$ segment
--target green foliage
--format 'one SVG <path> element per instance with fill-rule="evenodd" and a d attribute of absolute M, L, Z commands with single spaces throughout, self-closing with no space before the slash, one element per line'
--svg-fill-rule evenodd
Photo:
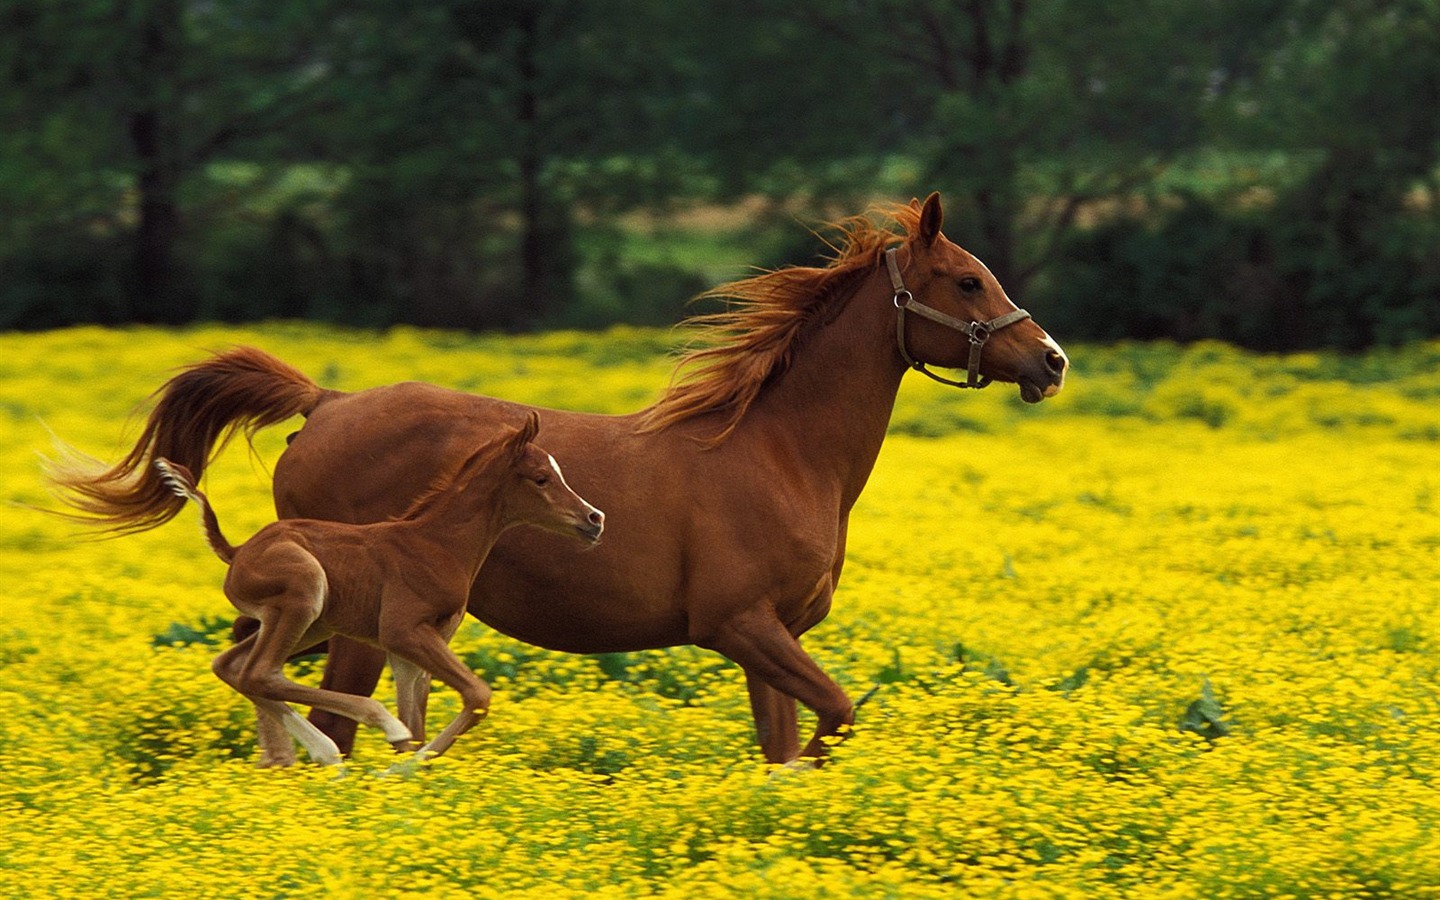
<path fill-rule="evenodd" d="M 203 616 L 195 626 L 179 623 L 172 623 L 162 632 L 153 637 L 151 643 L 155 648 L 180 647 L 193 645 L 214 646 L 228 642 L 233 624 L 233 619 L 219 617 Z"/>
<path fill-rule="evenodd" d="M 1284 350 L 1329 346 L 1352 350 L 1378 343 L 1393 345 L 1440 332 L 1440 272 L 1432 252 L 1440 233 L 1440 206 L 1433 210 L 1394 208 L 1350 182 L 1321 187 L 1327 173 L 1319 171 L 1273 202 L 1246 206 L 1192 196 L 1175 209 L 1137 217 L 1123 217 L 1069 237 L 1054 276 L 1038 286 L 1032 307 L 1053 332 L 1093 340 L 1172 338 L 1185 341 L 1214 338 L 1259 349 Z M 1339 217 L 1315 217 L 1315 213 L 1334 202 L 1337 191 L 1365 207 Z"/>
<path fill-rule="evenodd" d="M 1200 697 L 1188 705 L 1179 725 L 1181 731 L 1197 734 L 1210 741 L 1230 735 L 1233 726 L 1226 718 L 1225 710 L 1215 696 L 1211 683 L 1207 677 L 1203 683 Z"/>
<path fill-rule="evenodd" d="M 954 660 L 962 665 L 962 671 L 983 673 L 984 677 L 1006 686 L 1012 686 L 1013 682 L 1008 670 L 1000 660 L 993 656 L 978 652 L 962 643 L 956 643 L 953 649 Z"/>
<path fill-rule="evenodd" d="M 38 329 L 80 322 L 311 319 L 372 328 L 407 323 L 479 330 L 673 323 L 698 291 L 758 266 L 813 262 L 817 244 L 800 226 L 861 210 L 868 201 L 944 191 L 949 235 L 985 259 L 1009 290 L 1058 334 L 1094 340 L 1218 338 L 1262 349 L 1393 344 L 1440 333 L 1440 116 L 1440 8 L 1432 1 L 1221 0 L 1211 4 L 894 0 L 805 5 L 757 0 L 746 11 L 645 0 L 426 4 L 151 0 L 16 0 L 0 13 L 0 328 Z"/>
<path fill-rule="evenodd" d="M 593 657 L 602 672 L 611 681 L 635 687 L 638 695 L 651 694 L 689 705 L 701 700 L 705 695 L 736 676 L 736 666 L 724 657 L 691 647 L 662 651 L 599 654 Z"/>

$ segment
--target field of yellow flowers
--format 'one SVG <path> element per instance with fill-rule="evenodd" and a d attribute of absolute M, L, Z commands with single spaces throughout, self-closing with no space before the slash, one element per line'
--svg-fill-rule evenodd
<path fill-rule="evenodd" d="M 491 717 L 433 765 L 386 775 L 393 758 L 379 734 L 365 730 L 343 778 L 313 766 L 257 770 L 250 708 L 208 671 L 233 612 L 218 589 L 223 572 L 188 515 L 155 532 L 108 542 L 77 539 L 74 527 L 26 508 L 49 505 L 38 454 L 52 454 L 52 435 L 107 460 L 136 436 L 135 410 L 175 367 L 237 343 L 257 344 L 338 389 L 414 378 L 536 403 L 614 412 L 637 409 L 665 385 L 675 335 L 661 330 L 503 337 L 404 330 L 376 334 L 280 324 L 249 329 L 101 330 L 0 336 L 0 522 L 0 883 L 28 897 L 770 897 L 1440 897 L 1440 343 L 1361 355 L 1252 356 L 1220 345 L 1072 347 L 1075 371 L 1064 394 L 1027 408 L 1006 388 L 964 394 L 909 378 L 875 474 L 852 519 L 849 560 L 832 615 L 804 643 L 855 698 L 879 685 L 827 768 L 770 771 L 757 756 L 740 671 L 696 648 L 591 657 L 542 652 L 467 622 L 454 645 L 497 689 Z M 228 449 L 207 484 L 232 540 L 270 521 L 269 474 L 288 426 Z M 437 689 L 431 726 L 452 714 L 453 694 Z"/>

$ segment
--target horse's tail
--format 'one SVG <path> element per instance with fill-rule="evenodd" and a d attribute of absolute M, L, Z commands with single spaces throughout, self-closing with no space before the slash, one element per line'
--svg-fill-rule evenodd
<path fill-rule="evenodd" d="M 187 499 L 195 502 L 199 508 L 204 532 L 211 547 L 219 558 L 229 565 L 234 558 L 237 549 L 227 541 L 219 527 L 217 517 L 208 499 L 196 486 L 193 475 L 184 467 L 158 456 L 153 463 L 162 483 L 183 501 Z"/>
<path fill-rule="evenodd" d="M 207 465 L 242 426 L 249 438 L 258 430 L 299 414 L 308 415 L 328 392 L 298 370 L 258 349 L 242 346 L 184 368 L 155 393 L 159 397 L 134 448 L 116 464 L 101 471 L 77 465 L 53 464 L 50 477 L 61 500 L 75 511 L 71 517 L 116 534 L 134 533 L 156 527 L 172 519 L 183 507 L 186 499 L 169 488 L 152 462 L 162 458 L 184 467 L 198 480 Z"/>

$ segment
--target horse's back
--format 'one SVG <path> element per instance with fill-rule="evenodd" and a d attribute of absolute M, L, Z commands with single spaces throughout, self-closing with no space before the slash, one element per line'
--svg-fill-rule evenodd
<path fill-rule="evenodd" d="M 606 536 L 598 547 L 582 550 L 571 540 L 522 526 L 508 531 L 496 543 L 471 592 L 469 611 L 499 631 L 538 645 L 577 653 L 631 650 L 692 642 L 699 604 L 710 614 L 727 591 L 735 602 L 751 603 L 759 592 L 808 598 L 832 567 L 838 524 L 833 502 L 793 485 L 776 485 L 774 460 L 751 440 L 737 438 L 710 450 L 696 441 L 697 426 L 642 431 L 637 415 L 615 416 L 542 409 L 538 444 L 558 459 L 570 486 L 607 514 Z M 275 491 L 279 513 L 360 523 L 399 515 L 433 480 L 438 470 L 506 426 L 517 426 L 531 407 L 418 383 L 405 383 L 327 399 L 316 409 L 276 466 Z"/>
<path fill-rule="evenodd" d="M 328 395 L 312 412 L 276 464 L 274 490 L 277 512 L 283 518 L 305 517 L 352 523 L 378 522 L 400 514 L 433 480 L 439 468 L 467 443 L 467 435 L 493 434 L 504 424 L 519 425 L 523 409 L 515 404 L 416 382 L 405 382 L 353 393 Z"/>

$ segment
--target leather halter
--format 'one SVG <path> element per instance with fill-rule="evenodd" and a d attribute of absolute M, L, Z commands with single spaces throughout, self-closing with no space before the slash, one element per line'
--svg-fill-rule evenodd
<path fill-rule="evenodd" d="M 1005 327 L 1031 317 L 1025 309 L 1017 309 L 986 321 L 972 321 L 968 323 L 917 302 L 912 294 L 904 285 L 896 258 L 897 247 L 886 250 L 886 262 L 894 293 L 894 304 L 897 309 L 897 340 L 900 354 L 909 367 L 943 384 L 961 388 L 984 388 L 993 379 L 979 375 L 979 366 L 983 347 L 993 333 Z M 963 333 L 969 338 L 970 346 L 967 368 L 967 380 L 963 382 L 948 379 L 931 372 L 923 363 L 912 358 L 907 349 L 905 327 L 907 311 Z"/>

